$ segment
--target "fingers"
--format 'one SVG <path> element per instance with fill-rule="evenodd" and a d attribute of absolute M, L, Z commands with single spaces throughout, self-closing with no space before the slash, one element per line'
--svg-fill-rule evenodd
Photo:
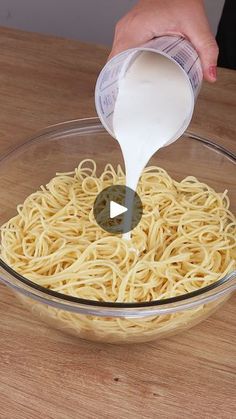
<path fill-rule="evenodd" d="M 115 30 L 115 34 L 112 49 L 108 59 L 109 59 L 118 54 L 130 48 L 134 48 L 140 46 L 150 40 L 152 36 L 149 26 L 145 27 L 144 22 L 140 18 L 139 14 L 133 12 L 128 14 L 117 23 Z"/>
<path fill-rule="evenodd" d="M 217 78 L 217 61 L 219 50 L 216 42 L 213 36 L 210 31 L 205 33 L 191 34 L 190 39 L 198 52 L 200 57 L 203 70 L 203 74 L 205 79 L 210 82 L 215 82 Z"/>
<path fill-rule="evenodd" d="M 185 33 L 197 51 L 200 57 L 203 73 L 204 79 L 210 82 L 215 82 L 217 77 L 217 62 L 219 50 L 215 39 L 211 31 L 206 15 L 203 2 L 199 2 L 197 6 L 195 12 L 196 12 L 195 19 L 188 22 L 188 24 L 183 28 Z"/>
<path fill-rule="evenodd" d="M 110 54 L 109 59 L 123 51 L 132 48 L 140 46 L 155 37 L 167 34 L 181 34 L 187 37 L 196 49 L 200 57 L 203 70 L 203 74 L 205 79 L 210 82 L 216 81 L 216 70 L 218 54 L 218 47 L 210 29 L 208 21 L 205 13 L 203 0 L 164 0 L 147 0 L 139 2 L 127 15 L 120 20 L 116 26 L 113 46 Z"/>
<path fill-rule="evenodd" d="M 139 40 L 141 39 L 134 38 L 131 36 L 122 36 L 122 33 L 119 33 L 119 37 L 115 37 L 114 40 L 113 44 L 112 49 L 108 58 L 109 59 L 110 59 L 114 56 L 130 48 L 134 48 L 140 46 L 149 40 L 148 38 Z"/>
<path fill-rule="evenodd" d="M 217 61 L 219 50 L 216 42 L 213 36 L 210 31 L 205 33 L 196 33 L 196 36 L 192 31 L 188 36 L 189 40 L 190 40 L 200 56 L 203 72 L 204 79 L 210 82 L 215 82 L 217 78 Z M 108 58 L 109 59 L 123 51 L 129 48 L 139 46 L 148 41 L 148 36 L 141 40 L 138 40 L 130 38 L 123 37 L 119 35 L 118 40 L 115 38 L 113 46 L 110 54 Z"/>

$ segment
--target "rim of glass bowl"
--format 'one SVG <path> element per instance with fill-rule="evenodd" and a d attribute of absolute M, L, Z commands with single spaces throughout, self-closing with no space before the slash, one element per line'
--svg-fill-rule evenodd
<path fill-rule="evenodd" d="M 236 271 L 230 273 L 214 283 L 198 290 L 174 297 L 147 302 L 134 303 L 104 302 L 89 300 L 67 295 L 50 290 L 35 283 L 16 272 L 0 258 L 0 267 L 4 273 L 4 278 L 0 270 L 0 279 L 4 284 L 25 295 L 45 304 L 64 310 L 88 315 L 137 318 L 154 315 L 167 314 L 190 309 L 196 306 L 207 303 L 224 296 L 236 290 Z M 4 154 L 0 159 L 0 164 L 9 157 L 18 151 L 22 151 L 30 144 L 39 142 L 48 137 L 52 139 L 60 133 L 65 135 L 68 130 L 68 134 L 75 132 L 85 133 L 102 132 L 107 133 L 98 118 L 94 117 L 90 118 L 78 119 L 49 126 L 42 130 L 22 144 Z M 218 145 L 213 141 L 194 134 L 187 130 L 183 135 L 201 143 L 202 145 L 220 153 L 227 159 L 236 164 L 236 155 L 224 148 Z"/>

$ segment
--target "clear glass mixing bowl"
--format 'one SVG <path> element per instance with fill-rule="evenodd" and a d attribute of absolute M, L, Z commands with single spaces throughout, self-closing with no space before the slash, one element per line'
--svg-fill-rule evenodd
<path fill-rule="evenodd" d="M 0 280 L 12 289 L 25 306 L 34 314 L 47 323 L 59 329 L 84 339 L 113 343 L 130 343 L 147 341 L 166 336 L 191 327 L 204 319 L 219 307 L 232 293 L 236 288 L 236 274 L 232 273 L 213 284 L 197 291 L 169 299 L 136 304 L 106 303 L 85 300 L 60 294 L 39 286 L 15 272 L 1 260 L 0 263 Z M 0 226 L 16 213 L 16 206 L 24 201 L 27 196 L 49 181 L 57 172 L 72 171 L 82 159 L 89 158 L 96 160 L 98 167 L 103 168 L 106 163 L 123 164 L 123 160 L 118 143 L 105 131 L 97 118 L 91 118 L 64 123 L 49 127 L 0 159 L 0 178 L 1 182 L 0 193 L 1 206 L 0 211 Z M 162 149 L 153 156 L 150 163 L 162 167 L 168 171 L 171 176 L 178 180 L 190 175 L 196 176 L 199 180 L 207 183 L 220 192 L 228 188 L 232 212 L 236 213 L 236 187 L 235 180 L 236 156 L 208 140 L 186 133 L 182 138 L 170 146 Z"/>

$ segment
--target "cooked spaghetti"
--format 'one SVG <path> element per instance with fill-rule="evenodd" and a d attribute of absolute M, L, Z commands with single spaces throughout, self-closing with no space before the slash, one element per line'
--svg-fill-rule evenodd
<path fill-rule="evenodd" d="M 98 193 L 108 186 L 125 183 L 125 176 L 120 165 L 115 169 L 111 164 L 107 164 L 102 174 L 97 174 L 96 165 L 93 160 L 83 160 L 73 172 L 57 174 L 48 184 L 26 198 L 25 202 L 17 207 L 17 215 L 1 227 L 1 258 L 17 272 L 36 283 L 42 286 L 61 293 L 86 299 L 107 302 L 144 302 L 176 296 L 199 289 L 216 281 L 235 268 L 236 238 L 236 219 L 229 209 L 229 199 L 226 191 L 218 193 L 207 185 L 190 176 L 178 182 L 171 178 L 166 171 L 158 167 L 146 167 L 140 179 L 137 192 L 141 198 L 143 206 L 143 216 L 141 221 L 133 231 L 131 240 L 127 241 L 120 236 L 111 236 L 97 225 L 93 215 L 93 203 Z M 137 325 L 134 320 L 123 319 L 123 323 L 118 319 L 94 318 L 97 327 L 100 320 L 101 325 L 107 324 L 108 329 L 117 328 L 124 331 L 132 325 L 132 334 Z M 156 328 L 162 325 L 162 317 L 165 324 L 182 314 L 177 312 L 175 315 L 153 317 L 144 325 L 147 330 Z M 63 318 L 76 326 L 76 314 L 63 312 Z M 192 316 L 192 312 L 186 312 L 185 316 Z"/>

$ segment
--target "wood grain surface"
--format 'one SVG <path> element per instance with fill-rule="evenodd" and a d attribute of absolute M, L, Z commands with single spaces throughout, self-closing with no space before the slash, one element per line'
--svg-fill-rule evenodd
<path fill-rule="evenodd" d="M 174 337 L 151 343 L 128 346 L 120 346 L 96 344 L 76 339 L 51 329 L 33 318 L 20 304 L 5 286 L 0 285 L 0 418 L 29 419 L 107 419 L 211 418 L 234 419 L 236 409 L 236 336 L 235 332 L 236 316 L 235 297 L 231 298 L 222 309 L 201 324 L 190 330 Z M 38 130 L 48 125 L 63 121 L 95 115 L 94 100 L 94 87 L 97 75 L 105 62 L 108 51 L 103 46 L 88 45 L 73 41 L 1 28 L 0 33 L 0 149 L 1 155 L 22 142 Z M 204 84 L 190 128 L 197 133 L 214 139 L 224 146 L 236 152 L 235 102 L 236 72 L 219 68 L 219 81 L 214 85 Z"/>

